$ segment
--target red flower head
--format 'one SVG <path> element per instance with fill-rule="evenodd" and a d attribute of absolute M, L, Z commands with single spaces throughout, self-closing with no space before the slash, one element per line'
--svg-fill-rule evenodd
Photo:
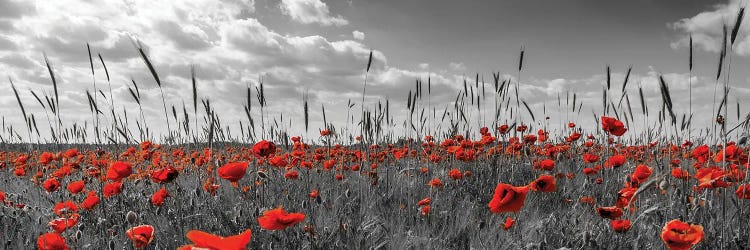
<path fill-rule="evenodd" d="M 537 179 L 530 183 L 530 189 L 534 191 L 547 192 L 552 192 L 556 190 L 556 181 L 554 177 L 550 175 L 541 175 L 541 176 L 537 178 Z"/>
<path fill-rule="evenodd" d="M 268 157 L 268 156 L 273 154 L 276 152 L 276 148 L 275 144 L 269 141 L 263 140 L 261 141 L 256 143 L 252 148 L 254 156 L 259 158 L 262 157 Z"/>
<path fill-rule="evenodd" d="M 124 178 L 126 178 L 132 174 L 132 165 L 126 162 L 124 162 L 118 161 L 113 163 L 108 170 L 106 175 L 107 179 L 114 181 L 119 181 L 123 179 Z"/>
<path fill-rule="evenodd" d="M 100 201 L 95 191 L 89 191 L 86 198 L 84 200 L 81 204 L 80 207 L 87 210 L 90 210 L 94 208 L 98 205 Z"/>
<path fill-rule="evenodd" d="M 431 199 L 432 198 L 429 197 L 425 198 L 421 200 L 417 203 L 417 206 L 421 206 L 430 205 L 431 203 Z"/>
<path fill-rule="evenodd" d="M 196 230 L 191 230 L 185 236 L 194 243 L 193 244 L 180 247 L 179 250 L 203 249 L 216 250 L 242 250 L 247 249 L 247 246 L 250 241 L 253 233 L 249 229 L 238 235 L 223 237 Z"/>
<path fill-rule="evenodd" d="M 39 162 L 40 164 L 45 166 L 52 162 L 54 160 L 54 156 L 52 153 L 48 152 L 43 152 L 39 157 Z"/>
<path fill-rule="evenodd" d="M 113 182 L 106 184 L 103 188 L 103 195 L 106 199 L 107 198 L 114 196 L 121 193 L 122 191 L 122 183 L 120 182 Z"/>
<path fill-rule="evenodd" d="M 67 246 L 65 240 L 62 236 L 57 233 L 46 233 L 39 236 L 37 242 L 38 249 L 43 250 L 66 250 Z"/>
<path fill-rule="evenodd" d="M 509 126 L 506 124 L 504 124 L 502 125 L 497 128 L 498 132 L 498 133 L 503 134 L 505 134 L 509 132 Z"/>
<path fill-rule="evenodd" d="M 599 156 L 595 154 L 584 153 L 583 158 L 584 162 L 589 163 L 593 163 L 599 160 Z"/>
<path fill-rule="evenodd" d="M 133 243 L 134 247 L 138 249 L 144 248 L 153 241 L 154 237 L 154 228 L 149 225 L 141 225 L 131 228 L 125 232 L 126 234 Z"/>
<path fill-rule="evenodd" d="M 166 188 L 161 188 L 152 195 L 151 200 L 152 204 L 155 206 L 161 206 L 164 202 L 165 198 L 170 196 Z"/>
<path fill-rule="evenodd" d="M 611 225 L 614 231 L 620 233 L 626 232 L 627 231 L 631 228 L 631 224 L 630 220 L 625 219 L 621 220 L 617 219 L 618 220 L 611 220 Z"/>
<path fill-rule="evenodd" d="M 527 194 L 530 188 L 526 186 L 520 187 L 515 187 L 509 184 L 499 183 L 496 188 L 492 199 L 489 203 L 488 206 L 491 212 L 495 213 L 510 212 L 518 212 L 523 207 L 525 200 Z"/>
<path fill-rule="evenodd" d="M 434 178 L 429 182 L 429 186 L 434 188 L 438 187 L 442 187 L 443 186 L 443 182 L 438 178 Z"/>
<path fill-rule="evenodd" d="M 168 183 L 172 181 L 178 177 L 179 173 L 174 167 L 169 166 L 158 170 L 155 170 L 151 175 L 151 180 L 156 183 L 162 184 L 164 183 Z"/>
<path fill-rule="evenodd" d="M 514 221 L 510 216 L 507 216 L 505 221 L 503 225 L 503 229 L 505 230 L 509 230 L 515 223 L 515 219 Z"/>
<path fill-rule="evenodd" d="M 669 222 L 662 228 L 661 237 L 667 248 L 671 250 L 686 250 L 702 241 L 704 237 L 703 227 L 699 225 L 689 224 L 676 219 Z"/>
<path fill-rule="evenodd" d="M 82 191 L 85 187 L 85 182 L 82 180 L 78 181 L 75 181 L 68 184 L 67 189 L 71 194 L 76 194 Z"/>
<path fill-rule="evenodd" d="M 431 206 L 430 205 L 426 205 L 422 207 L 421 208 L 421 212 L 420 212 L 422 216 L 426 216 L 429 215 L 429 214 L 431 210 Z"/>
<path fill-rule="evenodd" d="M 622 136 L 627 130 L 622 122 L 614 118 L 610 117 L 602 116 L 601 119 L 602 126 L 603 130 L 613 135 L 618 136 Z"/>
<path fill-rule="evenodd" d="M 57 179 L 53 177 L 44 181 L 43 185 L 44 189 L 48 192 L 53 192 L 57 190 L 60 186 L 60 184 L 57 180 Z"/>
<path fill-rule="evenodd" d="M 80 215 L 76 213 L 70 216 L 70 218 L 61 218 L 55 219 L 49 222 L 48 224 L 54 231 L 58 233 L 62 233 L 68 228 L 70 228 L 76 225 L 80 217 Z"/>
<path fill-rule="evenodd" d="M 627 160 L 625 156 L 623 155 L 615 155 L 611 157 L 610 157 L 605 164 L 605 167 L 609 167 L 610 168 L 615 167 L 619 167 L 625 164 Z"/>
<path fill-rule="evenodd" d="M 60 202 L 55 205 L 53 211 L 54 209 L 55 214 L 59 215 L 77 212 L 78 211 L 78 207 L 73 201 L 67 200 L 69 201 Z"/>
<path fill-rule="evenodd" d="M 596 209 L 597 215 L 598 213 L 601 217 L 614 220 L 615 219 L 617 219 L 623 215 L 623 211 L 621 208 L 615 207 L 600 207 Z"/>
<path fill-rule="evenodd" d="M 451 178 L 455 180 L 458 180 L 463 178 L 463 175 L 461 171 L 455 168 L 454 168 L 450 170 L 448 174 L 450 177 Z"/>
<path fill-rule="evenodd" d="M 221 167 L 217 169 L 220 178 L 225 179 L 233 183 L 237 183 L 238 181 L 244 177 L 247 168 L 249 164 L 248 162 L 235 162 L 233 163 L 228 163 Z"/>
<path fill-rule="evenodd" d="M 550 159 L 546 159 L 539 162 L 539 168 L 543 170 L 551 171 L 554 169 L 555 165 L 555 161 Z"/>
<path fill-rule="evenodd" d="M 750 184 L 742 184 L 737 188 L 736 193 L 735 193 L 738 198 L 743 199 L 750 199 Z"/>
<path fill-rule="evenodd" d="M 275 209 L 266 211 L 265 210 L 262 216 L 257 219 L 261 227 L 266 230 L 282 230 L 288 227 L 293 226 L 298 223 L 305 219 L 305 214 L 299 213 L 287 213 L 281 206 Z"/>
<path fill-rule="evenodd" d="M 291 170 L 287 171 L 284 175 L 286 179 L 298 179 L 299 175 L 297 171 Z"/>
<path fill-rule="evenodd" d="M 649 167 L 645 165 L 642 164 L 637 166 L 634 172 L 631 176 L 631 181 L 638 183 L 642 183 L 644 182 L 651 176 L 652 172 L 652 168 Z"/>

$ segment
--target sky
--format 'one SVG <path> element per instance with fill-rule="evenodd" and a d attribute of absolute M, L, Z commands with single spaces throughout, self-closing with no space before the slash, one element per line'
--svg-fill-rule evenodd
<path fill-rule="evenodd" d="M 547 1 L 536 0 L 510 1 L 384 0 L 380 1 L 268 0 L 221 0 L 169 1 L 165 0 L 41 1 L 0 0 L 0 72 L 4 74 L 0 88 L 0 115 L 18 130 L 23 131 L 23 119 L 8 79 L 12 79 L 29 114 L 34 114 L 39 124 L 46 124 L 45 113 L 29 90 L 52 96 L 52 83 L 43 59 L 46 53 L 60 84 L 60 112 L 65 125 L 92 123 L 85 91 L 101 90 L 96 101 L 107 111 L 112 103 L 119 114 L 126 109 L 130 119 L 137 119 L 139 110 L 128 89 L 134 80 L 138 85 L 149 129 L 159 133 L 167 130 L 159 90 L 134 45 L 140 43 L 152 61 L 162 81 L 166 104 L 181 110 L 184 102 L 192 116 L 190 68 L 195 66 L 200 99 L 209 99 L 224 123 L 236 132 L 239 122 L 248 123 L 243 110 L 246 86 L 254 89 L 263 78 L 270 120 L 283 118 L 293 126 L 292 132 L 303 134 L 302 96 L 308 94 L 311 110 L 311 132 L 323 127 L 321 105 L 326 107 L 328 120 L 341 127 L 346 125 L 346 104 L 351 100 L 359 105 L 368 56 L 373 51 L 374 61 L 368 76 L 366 108 L 386 99 L 392 104 L 398 126 L 405 117 L 406 95 L 416 80 L 430 77 L 433 85 L 431 104 L 440 111 L 453 102 L 465 79 L 472 83 L 477 73 L 490 84 L 493 72 L 499 72 L 504 79 L 517 80 L 518 51 L 525 49 L 524 68 L 520 75 L 520 97 L 535 110 L 545 110 L 551 121 L 593 124 L 591 112 L 601 113 L 601 93 L 607 65 L 612 69 L 612 82 L 619 86 L 628 67 L 633 66 L 627 93 L 636 108 L 638 86 L 642 86 L 649 106 L 656 111 L 662 106 L 657 77 L 662 74 L 670 85 L 677 114 L 687 113 L 690 83 L 693 90 L 693 113 L 700 118 L 693 122 L 697 126 L 708 126 L 711 112 L 723 23 L 732 26 L 739 8 L 749 1 L 657 0 L 611 1 L 593 0 Z M 743 117 L 750 109 L 743 101 L 750 96 L 750 73 L 742 69 L 750 66 L 750 24 L 744 21 L 731 53 L 729 113 L 735 114 L 738 102 Z M 557 114 L 557 97 L 575 93 L 585 106 L 581 115 Z M 102 63 L 94 61 L 95 74 L 92 78 L 86 43 L 95 57 L 101 54 L 109 73 L 112 99 Z M 688 70 L 688 37 L 693 35 L 695 60 L 692 75 Z M 39 126 L 43 137 L 48 133 L 47 126 Z M 256 101 L 251 114 L 259 117 Z M 736 116 L 730 116 L 730 124 L 737 121 Z M 9 137 L 6 128 L 0 136 Z"/>

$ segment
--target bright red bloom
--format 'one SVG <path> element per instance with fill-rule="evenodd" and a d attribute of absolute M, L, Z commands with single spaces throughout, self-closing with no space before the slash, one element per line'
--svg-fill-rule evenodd
<path fill-rule="evenodd" d="M 621 208 L 615 207 L 598 207 L 596 210 L 597 214 L 604 218 L 610 219 L 612 220 L 617 219 L 623 215 L 623 211 Z"/>
<path fill-rule="evenodd" d="M 194 243 L 193 244 L 180 247 L 179 250 L 203 249 L 214 250 L 242 250 L 247 249 L 247 246 L 251 240 L 252 233 L 249 229 L 238 235 L 223 237 L 196 230 L 191 230 L 185 236 Z"/>
<path fill-rule="evenodd" d="M 132 165 L 126 162 L 123 162 L 120 161 L 112 163 L 112 164 L 108 170 L 106 175 L 107 179 L 118 182 L 124 178 L 126 178 L 132 174 Z"/>
<path fill-rule="evenodd" d="M 113 182 L 106 184 L 103 188 L 103 195 L 106 199 L 107 198 L 114 196 L 121 193 L 122 191 L 122 183 L 120 182 Z"/>
<path fill-rule="evenodd" d="M 298 179 L 299 175 L 297 171 L 291 170 L 287 171 L 284 175 L 286 179 Z"/>
<path fill-rule="evenodd" d="M 319 193 L 318 189 L 315 189 L 311 191 L 308 195 L 310 198 L 314 199 L 318 197 Z"/>
<path fill-rule="evenodd" d="M 46 233 L 38 236 L 37 243 L 38 249 L 43 250 L 66 250 L 67 246 L 65 240 L 62 236 L 57 233 Z"/>
<path fill-rule="evenodd" d="M 619 219 L 615 220 L 611 220 L 611 225 L 614 231 L 620 233 L 626 232 L 627 231 L 631 228 L 631 224 L 630 220 L 624 219 L 621 220 Z"/>
<path fill-rule="evenodd" d="M 667 248 L 671 250 L 686 250 L 702 241 L 704 237 L 703 227 L 699 225 L 685 223 L 677 219 L 675 219 L 665 224 L 661 233 L 661 237 Z"/>
<path fill-rule="evenodd" d="M 174 167 L 169 166 L 158 170 L 155 170 L 151 175 L 151 180 L 156 183 L 162 184 L 164 183 L 168 183 L 172 181 L 178 177 L 179 173 Z"/>
<path fill-rule="evenodd" d="M 597 161 L 598 161 L 599 157 L 598 155 L 594 154 L 585 153 L 583 156 L 583 158 L 584 162 L 589 163 L 593 163 Z"/>
<path fill-rule="evenodd" d="M 619 167 L 623 165 L 627 162 L 627 158 L 623 155 L 615 155 L 611 157 L 610 157 L 605 164 L 605 167 L 611 167 L 609 168 L 615 167 Z"/>
<path fill-rule="evenodd" d="M 67 200 L 69 201 L 60 202 L 55 205 L 53 211 L 54 209 L 55 214 L 60 215 L 69 213 L 73 213 L 78 211 L 78 207 L 73 201 Z"/>
<path fill-rule="evenodd" d="M 627 130 L 628 129 L 624 127 L 624 125 L 621 121 L 611 117 L 602 116 L 601 119 L 602 126 L 603 130 L 613 135 L 618 136 L 622 136 Z"/>
<path fill-rule="evenodd" d="M 276 153 L 276 147 L 274 143 L 269 141 L 263 140 L 261 141 L 256 143 L 252 148 L 253 153 L 255 157 L 267 157 L 272 154 Z"/>
<path fill-rule="evenodd" d="M 48 165 L 50 163 L 54 160 L 54 156 L 52 153 L 48 152 L 43 152 L 39 157 L 39 163 L 44 166 Z"/>
<path fill-rule="evenodd" d="M 434 178 L 429 182 L 429 186 L 433 188 L 440 187 L 444 186 L 443 185 L 443 182 L 438 178 Z"/>
<path fill-rule="evenodd" d="M 142 225 L 131 228 L 125 232 L 126 234 L 133 243 L 135 248 L 144 248 L 153 241 L 154 237 L 154 228 L 150 225 Z"/>
<path fill-rule="evenodd" d="M 221 167 L 217 169 L 218 174 L 220 178 L 225 179 L 233 183 L 237 182 L 244 177 L 247 168 L 249 164 L 248 162 L 235 162 L 233 163 L 228 163 Z"/>
<path fill-rule="evenodd" d="M 80 207 L 87 210 L 90 210 L 94 208 L 99 204 L 100 200 L 95 191 L 89 191 L 86 198 L 84 200 L 81 204 Z"/>
<path fill-rule="evenodd" d="M 417 206 L 421 206 L 430 205 L 431 203 L 431 199 L 432 198 L 429 197 L 425 198 L 421 200 L 417 203 Z"/>
<path fill-rule="evenodd" d="M 556 180 L 553 176 L 549 175 L 541 175 L 535 180 L 531 182 L 529 186 L 531 190 L 535 191 L 546 192 L 552 192 L 556 190 Z"/>
<path fill-rule="evenodd" d="M 57 180 L 57 179 L 53 177 L 51 178 L 46 179 L 43 184 L 44 189 L 48 192 L 53 192 L 57 190 L 60 186 L 60 184 Z"/>
<path fill-rule="evenodd" d="M 539 162 L 539 168 L 543 170 L 550 171 L 551 171 L 554 169 L 555 165 L 555 161 L 550 159 L 546 159 Z"/>
<path fill-rule="evenodd" d="M 80 215 L 76 213 L 70 216 L 70 218 L 61 218 L 55 219 L 49 222 L 48 224 L 54 231 L 58 233 L 62 233 L 68 228 L 70 228 L 76 225 L 80 217 Z"/>
<path fill-rule="evenodd" d="M 78 181 L 72 182 L 68 184 L 67 189 L 71 194 L 76 194 L 82 191 L 85 187 L 85 182 L 82 180 Z"/>
<path fill-rule="evenodd" d="M 741 184 L 737 189 L 735 193 L 738 198 L 743 199 L 750 199 L 750 184 Z"/>
<path fill-rule="evenodd" d="M 455 179 L 453 180 L 458 180 L 463 178 L 463 175 L 461 171 L 455 168 L 454 168 L 450 170 L 448 174 L 450 178 Z"/>
<path fill-rule="evenodd" d="M 155 206 L 161 206 L 164 202 L 165 198 L 170 196 L 166 188 L 161 188 L 152 195 L 151 200 L 152 204 Z"/>
<path fill-rule="evenodd" d="M 298 223 L 305 219 L 305 214 L 299 213 L 287 213 L 281 206 L 275 209 L 266 211 L 265 210 L 262 216 L 257 219 L 261 227 L 266 230 L 282 230 L 288 227 L 293 226 Z"/>
<path fill-rule="evenodd" d="M 515 187 L 509 184 L 499 183 L 496 188 L 492 199 L 489 203 L 488 206 L 491 212 L 495 213 L 510 212 L 518 212 L 523 207 L 525 200 L 527 194 L 530 188 L 526 186 L 520 187 Z"/>
<path fill-rule="evenodd" d="M 652 168 L 649 167 L 645 165 L 642 164 L 637 166 L 634 172 L 630 177 L 631 177 L 631 181 L 638 183 L 642 183 L 644 182 L 651 176 L 652 172 Z"/>

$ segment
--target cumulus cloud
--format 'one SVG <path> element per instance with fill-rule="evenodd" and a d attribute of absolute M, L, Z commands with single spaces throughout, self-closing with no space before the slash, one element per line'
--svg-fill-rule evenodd
<path fill-rule="evenodd" d="M 288 15 L 293 20 L 305 24 L 315 23 L 326 26 L 332 26 L 330 25 L 340 26 L 347 25 L 348 21 L 344 18 L 340 16 L 332 16 L 327 5 L 320 0 L 282 0 L 280 6 L 284 14 Z"/>
<path fill-rule="evenodd" d="M 711 52 L 720 52 L 721 46 L 723 30 L 723 26 L 726 25 L 730 31 L 735 24 L 737 15 L 740 8 L 749 5 L 750 1 L 746 0 L 730 0 L 728 3 L 715 5 L 712 10 L 702 12 L 692 17 L 684 18 L 676 22 L 668 24 L 669 27 L 684 33 L 682 37 L 671 44 L 672 48 L 689 47 L 689 34 L 692 34 L 694 45 L 700 49 Z M 747 18 L 744 18 L 743 23 L 740 27 L 734 49 L 735 52 L 740 55 L 750 55 L 750 26 L 747 22 Z"/>
<path fill-rule="evenodd" d="M 363 32 L 356 30 L 352 32 L 353 39 L 354 38 L 358 40 L 364 40 L 365 38 L 365 34 Z"/>

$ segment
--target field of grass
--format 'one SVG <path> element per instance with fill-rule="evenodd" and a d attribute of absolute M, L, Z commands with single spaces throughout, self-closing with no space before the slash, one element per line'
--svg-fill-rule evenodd
<path fill-rule="evenodd" d="M 621 85 L 609 82 L 610 70 L 602 94 L 601 113 L 592 114 L 597 126 L 580 126 L 586 121 L 548 121 L 545 111 L 532 110 L 519 94 L 525 51 L 520 52 L 517 79 L 502 79 L 494 72 L 492 82 L 464 82 L 453 103 L 431 104 L 431 81 L 418 80 L 408 95 L 406 107 L 392 107 L 389 100 L 365 103 L 371 61 L 365 62 L 361 103 L 349 102 L 346 122 L 327 120 L 322 106 L 324 128 L 310 128 L 307 96 L 299 103 L 306 122 L 292 129 L 268 113 L 263 81 L 248 90 L 244 108 L 247 119 L 238 134 L 221 123 L 208 98 L 199 97 L 200 84 L 193 72 L 192 97 L 181 110 L 161 98 L 165 121 L 146 121 L 137 83 L 128 89 L 139 110 L 135 118 L 117 112 L 112 98 L 100 102 L 95 96 L 111 93 L 87 93 L 93 127 L 62 123 L 59 111 L 58 86 L 54 69 L 47 63 L 54 90 L 49 96 L 30 90 L 34 100 L 21 100 L 16 85 L 9 79 L 25 123 L 22 129 L 3 123 L 0 148 L 0 243 L 4 249 L 136 249 L 191 249 L 393 249 L 745 249 L 750 248 L 749 203 L 750 187 L 747 183 L 749 116 L 731 119 L 727 111 L 730 82 L 729 60 L 743 12 L 742 8 L 733 27 L 724 27 L 725 46 L 719 56 L 714 113 L 701 115 L 714 121 L 709 128 L 694 128 L 692 103 L 686 114 L 676 113 L 667 82 L 660 76 L 662 107 L 646 107 L 640 86 L 638 94 L 626 93 L 630 69 Z M 584 104 L 573 94 L 558 103 L 557 109 L 579 117 Z M 27 112 L 23 105 L 41 105 L 52 136 L 40 136 L 41 115 Z M 163 84 L 143 47 L 135 46 L 161 91 Z M 287 132 L 302 130 L 318 130 L 306 139 Z M 165 125 L 167 133 L 155 134 L 147 124 Z M 394 121 L 395 112 L 408 114 L 403 121 Z M 92 67 L 96 58 L 105 66 L 104 58 L 90 55 Z M 630 128 L 642 123 L 642 132 Z M 691 41 L 690 70 L 693 62 Z"/>

